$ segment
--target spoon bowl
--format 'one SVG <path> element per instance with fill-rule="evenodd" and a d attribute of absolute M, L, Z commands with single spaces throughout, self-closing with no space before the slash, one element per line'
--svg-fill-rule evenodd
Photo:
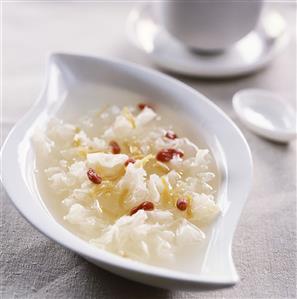
<path fill-rule="evenodd" d="M 288 142 L 296 138 L 296 112 L 279 96 L 269 91 L 258 89 L 244 89 L 246 90 L 241 90 L 234 95 L 233 100 L 233 107 L 237 115 L 244 125 L 245 125 L 253 132 L 265 138 L 278 142 Z"/>

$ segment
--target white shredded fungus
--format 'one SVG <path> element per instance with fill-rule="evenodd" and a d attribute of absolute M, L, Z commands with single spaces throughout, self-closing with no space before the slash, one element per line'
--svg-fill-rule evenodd
<path fill-rule="evenodd" d="M 63 212 L 63 220 L 66 226 L 93 245 L 124 257 L 151 264 L 175 264 L 179 252 L 194 244 L 201 244 L 205 238 L 204 228 L 211 224 L 221 211 L 215 201 L 215 187 L 213 182 L 217 174 L 210 167 L 211 157 L 208 149 L 201 149 L 186 137 L 167 138 L 165 133 L 174 128 L 164 123 L 162 117 L 148 106 L 141 110 L 133 107 L 110 106 L 82 117 L 75 125 L 56 119 L 52 119 L 45 130 L 36 132 L 33 139 L 37 154 L 38 161 L 42 161 L 42 175 L 45 179 L 52 199 Z M 169 161 L 158 159 L 157 154 L 167 149 L 181 152 L 182 155 L 173 154 Z M 120 149 L 120 154 L 113 154 L 111 144 L 116 142 Z M 179 198 L 187 203 L 185 208 L 178 206 Z"/>
<path fill-rule="evenodd" d="M 142 210 L 131 216 L 123 216 L 112 225 L 108 226 L 101 236 L 97 239 L 93 239 L 89 242 L 99 247 L 120 255 L 140 261 L 144 261 L 153 263 L 159 260 L 166 260 L 172 263 L 175 259 L 175 252 L 194 242 L 201 242 L 205 237 L 204 233 L 197 227 L 193 225 L 183 218 L 175 219 L 174 215 L 168 211 L 163 211 L 157 210 L 154 212 L 148 212 Z"/>

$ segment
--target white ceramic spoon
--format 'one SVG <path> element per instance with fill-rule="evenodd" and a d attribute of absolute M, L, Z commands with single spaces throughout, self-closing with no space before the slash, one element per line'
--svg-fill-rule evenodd
<path fill-rule="evenodd" d="M 279 142 L 288 142 L 296 138 L 297 134 L 296 125 L 296 112 L 279 96 L 269 91 L 258 89 L 247 89 L 238 91 L 233 97 L 233 107 L 240 120 L 251 130 L 257 134 L 271 140 Z"/>

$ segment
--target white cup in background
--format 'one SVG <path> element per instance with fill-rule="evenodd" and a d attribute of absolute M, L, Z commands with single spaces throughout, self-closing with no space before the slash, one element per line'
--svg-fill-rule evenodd
<path fill-rule="evenodd" d="M 228 48 L 245 36 L 256 27 L 261 11 L 264 2 L 260 0 L 255 1 L 225 0 L 213 0 L 179 1 L 173 0 L 171 1 L 163 1 L 155 3 L 158 17 L 162 26 L 173 36 L 181 42 L 191 48 L 206 52 L 214 52 L 223 50 Z"/>

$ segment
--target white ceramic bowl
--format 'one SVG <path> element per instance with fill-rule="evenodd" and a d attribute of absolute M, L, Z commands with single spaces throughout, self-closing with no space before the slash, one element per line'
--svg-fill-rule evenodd
<path fill-rule="evenodd" d="M 62 54 L 55 54 L 50 57 L 46 74 L 45 85 L 37 102 L 18 124 L 11 131 L 1 151 L 2 175 L 2 181 L 11 199 L 17 208 L 26 219 L 43 234 L 82 256 L 93 263 L 107 270 L 133 280 L 152 285 L 167 288 L 192 289 L 204 287 L 221 287 L 234 284 L 239 280 L 232 260 L 231 249 L 233 235 L 243 206 L 251 186 L 252 172 L 252 162 L 249 148 L 242 134 L 232 121 L 217 107 L 203 95 L 182 83 L 158 72 L 125 62 L 100 58 Z M 222 210 L 222 214 L 212 228 L 206 254 L 203 259 L 202 267 L 189 269 L 190 271 L 182 272 L 146 265 L 120 257 L 93 247 L 68 231 L 53 218 L 43 203 L 37 188 L 34 175 L 35 154 L 31 142 L 31 136 L 36 128 L 44 125 L 49 118 L 55 115 L 62 117 L 74 111 L 78 112 L 84 109 L 96 108 L 101 104 L 99 100 L 111 95 L 113 88 L 125 90 L 171 106 L 195 120 L 199 132 L 204 138 L 214 155 L 221 175 L 221 181 L 217 198 L 219 204 Z M 75 93 L 75 97 L 70 96 Z"/>

